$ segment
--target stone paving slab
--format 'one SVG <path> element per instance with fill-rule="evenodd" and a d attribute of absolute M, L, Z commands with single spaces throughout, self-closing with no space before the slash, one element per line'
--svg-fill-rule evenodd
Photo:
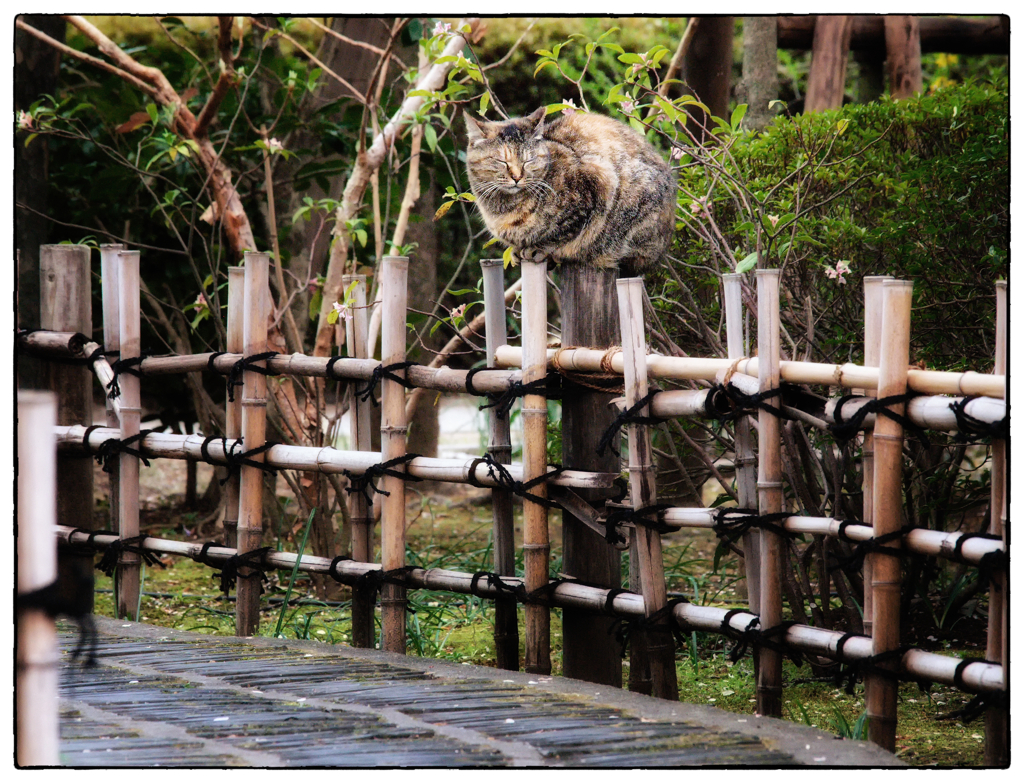
<path fill-rule="evenodd" d="M 690 767 L 903 766 L 894 756 L 866 742 L 842 740 L 798 724 L 657 699 L 571 679 L 539 676 L 312 642 L 255 638 L 214 637 L 98 617 L 97 667 L 85 668 L 69 660 L 77 638 L 74 628 L 62 629 L 61 697 L 61 760 L 72 767 L 321 767 L 442 768 L 465 767 Z"/>

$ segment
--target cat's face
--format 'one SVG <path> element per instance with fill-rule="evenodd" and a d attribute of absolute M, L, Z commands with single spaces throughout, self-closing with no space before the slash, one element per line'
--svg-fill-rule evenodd
<path fill-rule="evenodd" d="M 542 108 L 528 117 L 499 122 L 480 122 L 466 115 L 466 124 L 469 141 L 467 152 L 467 165 L 478 196 L 482 194 L 531 192 L 538 194 L 545 188 L 544 181 L 549 161 L 548 146 L 543 137 L 544 125 L 544 109 Z"/>

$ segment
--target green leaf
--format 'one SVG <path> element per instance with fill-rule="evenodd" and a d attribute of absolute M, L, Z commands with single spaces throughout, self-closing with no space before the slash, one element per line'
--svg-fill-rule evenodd
<path fill-rule="evenodd" d="M 480 102 L 479 109 L 479 113 L 481 116 L 485 115 L 489 107 L 490 103 L 491 97 L 489 92 L 484 92 L 481 97 Z"/>
<path fill-rule="evenodd" d="M 309 308 L 309 314 L 310 320 L 317 320 L 323 304 L 323 295 L 322 290 L 318 288 L 310 297 Z"/>
<path fill-rule="evenodd" d="M 739 104 L 734 110 L 731 117 L 730 123 L 733 131 L 738 129 L 745 115 L 748 108 L 746 104 Z"/>
<path fill-rule="evenodd" d="M 475 293 L 479 293 L 476 289 L 468 288 L 467 289 L 449 290 L 448 293 L 452 296 L 462 296 L 468 294 Z"/>
<path fill-rule="evenodd" d="M 326 319 L 329 325 L 336 325 L 339 320 L 340 315 L 338 311 L 332 308 L 328 313 Z"/>
<path fill-rule="evenodd" d="M 490 246 L 498 242 L 499 241 L 498 237 L 493 237 L 483 244 L 482 249 L 485 249 Z"/>
<path fill-rule="evenodd" d="M 838 135 L 843 135 L 850 123 L 850 119 L 842 118 L 837 123 L 837 131 Z"/>
<path fill-rule="evenodd" d="M 153 103 L 148 103 L 145 108 L 151 120 L 155 124 L 158 120 L 159 114 L 157 106 Z"/>
<path fill-rule="evenodd" d="M 441 204 L 441 205 L 436 211 L 433 220 L 436 221 L 442 218 L 452 207 L 456 203 L 453 199 L 452 201 L 447 201 Z"/>
<path fill-rule="evenodd" d="M 750 254 L 737 264 L 736 269 L 736 273 L 744 273 L 756 267 L 758 258 L 757 251 Z"/>
<path fill-rule="evenodd" d="M 437 145 L 437 134 L 432 125 L 427 124 L 423 126 L 423 135 L 431 152 L 435 152 Z"/>
<path fill-rule="evenodd" d="M 503 266 L 506 270 L 510 265 L 515 266 L 515 261 L 513 257 L 513 248 L 510 246 L 506 248 L 503 254 Z"/>
<path fill-rule="evenodd" d="M 540 62 L 535 69 L 533 76 L 536 77 L 539 72 L 545 68 L 549 66 L 555 65 L 555 61 L 546 59 Z"/>

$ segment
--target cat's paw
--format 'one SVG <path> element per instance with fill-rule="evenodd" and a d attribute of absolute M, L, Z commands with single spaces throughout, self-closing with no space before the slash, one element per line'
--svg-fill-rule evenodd
<path fill-rule="evenodd" d="M 551 252 L 549 248 L 543 247 L 536 247 L 532 246 L 528 247 L 517 248 L 514 252 L 517 258 L 521 261 L 539 262 L 549 257 Z"/>

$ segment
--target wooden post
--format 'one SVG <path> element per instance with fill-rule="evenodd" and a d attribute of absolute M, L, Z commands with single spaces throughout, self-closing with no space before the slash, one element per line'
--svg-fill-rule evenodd
<path fill-rule="evenodd" d="M 865 307 L 864 312 L 864 366 L 878 367 L 882 341 L 882 286 L 884 281 L 892 278 L 888 276 L 866 276 L 864 280 Z M 867 526 L 873 526 L 874 516 L 873 490 L 874 486 L 874 429 L 864 431 L 864 440 L 862 452 L 862 496 L 863 500 L 862 523 Z M 873 604 L 871 585 L 871 572 L 872 560 L 865 557 L 862 571 L 863 587 L 863 625 L 865 634 L 871 636 Z M 859 391 L 866 396 L 878 397 L 875 389 L 863 389 Z"/>
<path fill-rule="evenodd" d="M 738 505 L 743 508 L 753 508 L 757 501 L 757 487 L 756 460 L 749 418 L 745 414 L 735 421 L 734 443 Z M 742 274 L 723 274 L 728 354 L 729 359 L 737 360 L 744 357 L 742 294 L 741 286 Z M 752 613 L 758 614 L 760 610 L 760 530 L 752 529 L 743 535 L 742 541 L 744 557 L 741 562 L 745 575 L 744 585 L 747 593 L 748 605 Z"/>
<path fill-rule="evenodd" d="M 41 245 L 39 261 L 40 289 L 40 328 L 54 331 L 92 334 L 92 307 L 90 277 L 90 248 L 77 245 Z M 57 425 L 83 424 L 87 426 L 93 424 L 92 395 L 92 373 L 90 368 L 51 362 L 45 362 L 41 371 L 46 387 L 57 394 Z M 93 464 L 89 459 L 57 456 L 57 482 L 61 489 L 57 499 L 57 524 L 93 529 Z M 93 574 L 93 555 L 58 552 L 58 574 L 62 588 L 80 591 Z"/>
<path fill-rule="evenodd" d="M 523 261 L 521 265 L 523 282 L 522 315 L 523 367 L 522 382 L 527 384 L 546 377 L 547 299 L 547 259 L 539 261 Z M 526 590 L 530 592 L 540 589 L 548 583 L 550 547 L 546 506 L 526 498 L 523 503 L 524 537 L 524 579 Z M 547 409 L 545 396 L 533 394 L 524 395 L 522 407 L 524 427 L 523 478 L 524 484 L 547 472 L 546 444 Z M 525 670 L 529 673 L 551 674 L 550 644 L 550 610 L 546 605 L 526 604 L 525 611 L 526 652 Z M 547 497 L 547 485 L 542 482 L 529 491 L 542 499 Z"/>
<path fill-rule="evenodd" d="M 17 557 L 17 587 L 19 596 L 47 587 L 57 579 L 56 544 L 56 445 L 54 431 L 57 418 L 57 399 L 51 392 L 21 391 L 18 395 L 18 480 Z M 54 766 L 59 764 L 58 669 L 60 655 L 54 620 L 42 609 L 26 608 L 18 611 L 17 656 L 17 766 Z"/>
<path fill-rule="evenodd" d="M 243 354 L 244 348 L 244 289 L 245 269 L 240 266 L 228 267 L 228 291 L 227 298 L 228 306 L 225 350 L 229 353 Z M 233 472 L 226 481 L 224 494 L 225 512 L 224 520 L 225 544 L 229 547 L 237 547 L 237 536 L 240 496 L 240 477 Z M 236 439 L 242 436 L 242 403 L 239 395 L 233 400 L 226 400 L 225 436 L 230 439 Z"/>
<path fill-rule="evenodd" d="M 758 301 L 759 392 L 764 393 L 779 387 L 780 380 L 780 346 L 779 291 L 780 271 L 776 269 L 758 269 L 756 273 Z M 762 409 L 758 418 L 759 450 L 758 473 L 758 509 L 760 515 L 782 512 L 783 502 L 780 423 L 777 417 Z M 784 566 L 785 550 L 782 538 L 773 530 L 761 530 L 761 549 L 760 626 L 762 631 L 775 627 L 782 622 L 782 570 Z M 782 717 L 782 655 L 775 650 L 760 646 L 757 668 L 757 713 L 767 716 Z M 766 402 L 773 407 L 780 407 L 779 397 L 773 397 Z"/>
<path fill-rule="evenodd" d="M 1007 596 L 1008 572 L 996 570 L 991 576 L 989 592 L 989 617 L 986 659 L 1003 664 L 1003 688 L 1008 689 L 1007 671 L 1008 667 L 1008 605 Z M 990 533 L 1001 537 L 1007 551 L 1006 453 L 1006 440 L 993 438 L 992 447 Z M 1005 768 L 1009 763 L 1008 708 L 993 705 L 985 713 L 985 765 Z M 1002 375 L 1006 373 L 1007 286 L 1005 280 L 996 281 L 996 344 L 993 374 Z"/>
<path fill-rule="evenodd" d="M 847 64 L 853 20 L 851 16 L 839 16 L 817 16 L 814 30 L 812 59 L 805 101 L 805 113 L 842 107 L 845 85 Z"/>
<path fill-rule="evenodd" d="M 577 265 L 562 265 L 559 270 L 562 319 L 562 346 L 586 346 L 603 350 L 619 343 L 619 327 L 615 287 L 616 271 Z M 620 687 L 622 683 L 622 655 L 615 634 L 615 619 L 565 608 L 562 613 L 563 642 L 562 663 L 564 676 Z M 562 395 L 562 463 L 578 469 L 612 473 L 619 473 L 619 457 L 611 450 L 600 456 L 596 450 L 602 434 L 614 420 L 615 413 L 608 404 L 614 395 L 573 384 L 571 393 Z M 588 583 L 617 588 L 622 587 L 621 554 L 600 535 L 566 511 L 562 513 L 563 572 Z M 597 509 L 603 508 L 606 495 L 598 491 L 577 493 Z M 638 675 L 644 675 L 648 667 L 639 664 L 634 668 Z M 631 646 L 642 652 L 642 640 Z"/>
<path fill-rule="evenodd" d="M 244 328 L 243 353 L 245 357 L 267 352 L 267 327 L 269 311 L 269 255 L 265 253 L 245 252 L 244 257 Z M 240 500 L 237 530 L 237 550 L 240 555 L 261 548 L 263 535 L 262 515 L 264 480 L 264 471 L 252 465 L 243 465 L 240 469 Z M 243 379 L 241 406 L 242 417 L 243 449 L 248 452 L 265 445 L 267 393 L 265 376 L 259 372 L 245 371 Z M 258 570 L 241 569 L 236 582 L 236 636 L 251 636 L 258 630 L 261 586 Z M 254 462 L 264 462 L 264 453 L 250 456 Z M 265 366 L 265 362 L 260 362 L 255 366 Z"/>
<path fill-rule="evenodd" d="M 118 264 L 119 340 L 121 360 L 141 356 L 141 348 L 139 251 L 122 251 L 117 254 Z M 139 536 L 139 457 L 122 452 L 118 458 L 118 481 L 120 505 L 117 529 L 121 540 Z M 118 618 L 130 618 L 138 622 L 140 595 L 140 578 L 141 556 L 124 550 L 120 555 L 115 575 L 116 614 Z M 117 379 L 120 389 L 120 416 L 121 440 L 128 440 L 140 432 L 141 409 L 140 378 L 130 373 L 120 373 Z"/>
<path fill-rule="evenodd" d="M 920 26 L 918 17 L 907 15 L 885 15 L 884 19 L 885 39 L 890 91 L 891 96 L 896 99 L 909 98 L 922 91 L 923 85 Z"/>
<path fill-rule="evenodd" d="M 381 280 L 382 300 L 381 353 L 383 366 L 404 362 L 406 354 L 406 336 L 408 257 L 388 256 L 383 259 Z M 386 475 L 381 481 L 383 491 L 381 532 L 382 546 L 382 567 L 385 573 L 405 566 L 405 485 L 403 479 Z M 386 378 L 381 381 L 381 458 L 385 462 L 406 455 L 405 389 L 401 383 Z M 381 588 L 382 650 L 404 654 L 406 650 L 406 588 L 401 585 L 386 582 Z M 397 472 L 405 472 L 405 466 L 397 465 L 391 468 Z M 404 378 L 405 370 L 394 373 Z"/>
<path fill-rule="evenodd" d="M 907 388 L 907 372 L 909 360 L 910 318 L 914 283 L 897 280 L 883 281 L 881 330 L 884 337 L 879 363 L 878 398 L 904 394 Z M 877 416 L 874 431 L 875 464 L 874 469 L 874 534 L 876 538 L 899 530 L 903 520 L 902 475 L 903 428 L 901 424 L 885 416 Z M 900 608 L 901 566 L 900 557 L 882 553 L 868 553 L 871 560 L 873 605 L 872 652 L 875 656 L 897 649 L 900 642 Z M 865 678 L 866 704 L 869 721 L 869 739 L 889 751 L 895 751 L 898 680 L 869 673 Z M 885 668 L 898 669 L 898 661 L 877 664 Z M 890 408 L 901 415 L 907 406 L 898 403 Z M 900 548 L 899 540 L 886 543 L 886 548 Z"/>
<path fill-rule="evenodd" d="M 504 289 L 503 260 L 499 259 L 481 259 L 483 278 L 486 336 L 487 367 L 495 367 L 494 359 L 497 348 L 507 343 L 506 316 Z M 496 488 L 491 490 L 493 522 L 493 553 L 495 573 L 501 576 L 515 576 L 515 545 L 512 494 L 508 489 Z M 500 598 L 495 600 L 494 639 L 498 669 L 519 670 L 519 639 L 517 605 L 515 598 Z M 489 409 L 489 430 L 488 451 L 496 461 L 502 464 L 510 464 L 512 460 L 509 416 L 499 417 L 493 407 Z"/>
<path fill-rule="evenodd" d="M 741 124 L 745 130 L 761 131 L 777 113 L 768 105 L 778 97 L 778 70 L 777 19 L 773 16 L 746 16 L 742 18 L 743 32 L 742 101 L 749 106 Z"/>
<path fill-rule="evenodd" d="M 346 344 L 348 356 L 361 359 L 368 358 L 367 339 L 366 275 L 343 276 L 343 290 L 347 292 L 354 281 L 351 306 L 346 309 Z M 362 493 L 354 492 L 349 495 L 352 543 L 352 557 L 357 562 L 374 562 L 373 530 L 374 520 L 372 508 Z M 376 599 L 375 590 L 366 586 L 354 586 L 352 598 L 352 632 L 353 646 L 373 649 L 375 642 L 375 624 L 374 619 Z M 356 394 L 350 393 L 350 432 L 352 449 L 367 453 L 372 450 L 371 413 L 371 401 L 361 401 Z M 349 390 L 354 389 L 354 385 L 349 383 Z"/>
<path fill-rule="evenodd" d="M 642 277 L 617 280 L 620 327 L 622 337 L 623 365 L 627 408 L 635 405 L 648 394 L 643 302 L 644 288 Z M 633 531 L 638 558 L 645 612 L 647 619 L 666 607 L 667 599 L 661 537 L 660 533 L 637 522 Z M 657 504 L 656 476 L 649 428 L 641 424 L 627 424 L 629 456 L 630 497 L 633 509 L 637 510 Z M 647 629 L 646 646 L 650 666 L 653 696 L 678 702 L 673 637 L 671 631 Z M 670 616 L 657 624 L 671 626 L 674 622 Z M 639 415 L 649 415 L 649 405 Z"/>
<path fill-rule="evenodd" d="M 119 290 L 119 268 L 118 253 L 124 249 L 123 244 L 102 244 L 100 248 L 103 342 L 104 351 L 116 357 L 120 349 Z M 119 461 L 111 461 L 109 465 L 109 529 L 116 529 L 118 523 L 120 502 L 119 491 Z M 107 427 L 120 429 L 120 419 L 111 399 L 104 394 Z"/>

